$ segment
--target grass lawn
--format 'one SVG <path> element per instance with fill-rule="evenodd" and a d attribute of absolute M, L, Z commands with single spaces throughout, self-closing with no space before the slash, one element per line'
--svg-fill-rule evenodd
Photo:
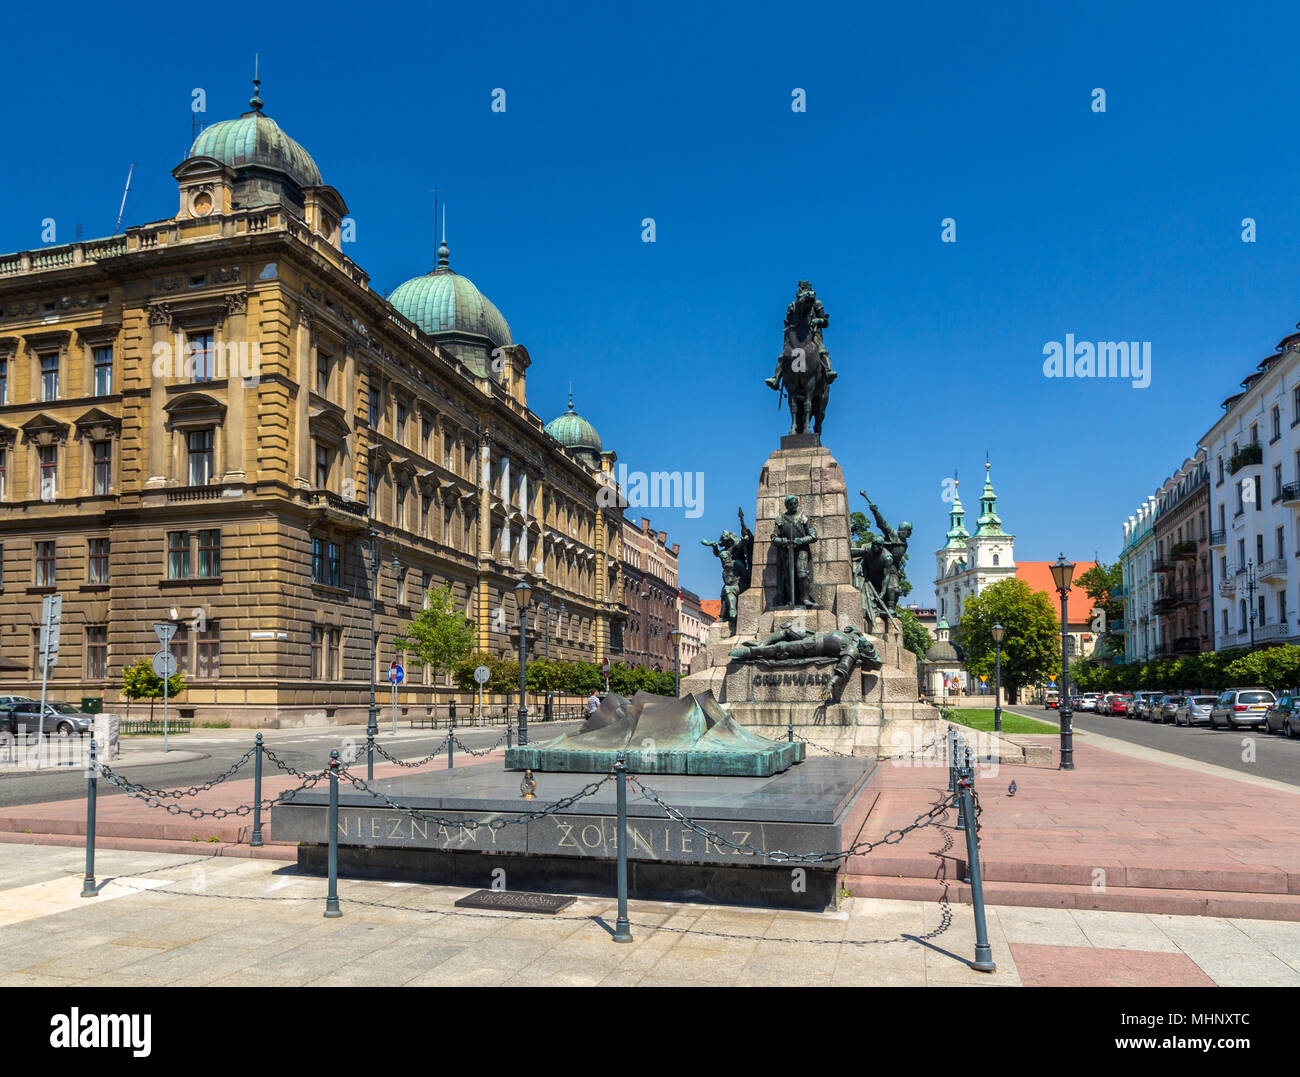
<path fill-rule="evenodd" d="M 1002 713 L 1002 732 L 1014 734 L 1059 734 L 1059 725 L 1045 722 L 1013 713 L 1005 709 Z M 974 709 L 961 708 L 947 710 L 944 715 L 945 719 L 955 724 L 982 731 L 992 731 L 994 727 L 994 711 L 990 709 Z"/>

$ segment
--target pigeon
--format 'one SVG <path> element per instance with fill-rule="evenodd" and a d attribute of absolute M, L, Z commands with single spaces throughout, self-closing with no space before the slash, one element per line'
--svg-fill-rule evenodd
<path fill-rule="evenodd" d="M 1017 791 L 1017 784 L 1013 778 L 1008 788 L 1008 796 L 1014 797 Z"/>

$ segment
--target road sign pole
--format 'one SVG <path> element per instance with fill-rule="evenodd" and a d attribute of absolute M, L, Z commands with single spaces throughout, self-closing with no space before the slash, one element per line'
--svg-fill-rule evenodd
<path fill-rule="evenodd" d="M 395 679 L 392 684 L 392 726 L 391 731 L 395 736 L 398 730 L 397 695 L 397 683 Z"/>
<path fill-rule="evenodd" d="M 168 741 L 168 697 L 169 677 L 164 675 L 163 680 L 164 694 L 163 692 L 164 704 L 164 728 L 163 732 L 164 738 L 164 752 L 169 752 Z"/>
<path fill-rule="evenodd" d="M 49 661 L 48 643 L 49 635 L 48 622 L 44 632 L 45 640 L 41 655 L 42 675 L 41 704 L 37 719 L 37 743 L 36 766 L 38 770 L 42 765 L 44 740 L 43 729 L 45 715 Z"/>

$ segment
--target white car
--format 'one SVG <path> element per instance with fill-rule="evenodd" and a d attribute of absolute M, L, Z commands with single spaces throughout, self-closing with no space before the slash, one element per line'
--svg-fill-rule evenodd
<path fill-rule="evenodd" d="M 1091 711 L 1095 712 L 1099 697 L 1099 693 L 1085 693 L 1079 701 L 1078 709 L 1081 711 Z"/>

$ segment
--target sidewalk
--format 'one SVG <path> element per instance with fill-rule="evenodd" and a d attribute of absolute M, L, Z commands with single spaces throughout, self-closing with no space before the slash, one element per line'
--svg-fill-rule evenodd
<path fill-rule="evenodd" d="M 454 909 L 465 889 L 342 879 L 340 920 L 322 918 L 326 881 L 274 862 L 107 851 L 97 859 L 99 897 L 81 900 L 81 851 L 0 844 L 0 984 L 11 986 L 253 985 L 258 986 L 355 985 L 859 986 L 1300 986 L 1300 924 L 1058 909 L 988 908 L 988 926 L 996 974 L 971 971 L 975 935 L 969 907 L 953 906 L 949 922 L 938 902 L 855 899 L 846 911 L 822 914 L 729 907 L 631 902 L 632 944 L 616 946 L 610 938 L 616 910 L 613 900 L 584 898 L 554 917 Z"/>
<path fill-rule="evenodd" d="M 1300 789 L 1131 746 L 1118 750 L 1099 736 L 1075 745 L 1076 771 L 1021 765 L 977 772 L 976 786 L 982 805 L 981 853 L 985 900 L 993 904 L 1300 921 L 1300 834 L 1294 824 Z M 849 890 L 868 897 L 935 900 L 945 891 L 953 901 L 969 901 L 969 888 L 960 883 L 966 858 L 963 834 L 950 827 L 931 827 L 911 833 L 900 845 L 848 860 Z M 947 767 L 885 765 L 877 779 L 883 792 L 859 839 L 872 839 L 908 823 L 939 800 L 946 789 Z M 1007 792 L 1013 778 L 1019 788 L 1013 798 Z"/>

